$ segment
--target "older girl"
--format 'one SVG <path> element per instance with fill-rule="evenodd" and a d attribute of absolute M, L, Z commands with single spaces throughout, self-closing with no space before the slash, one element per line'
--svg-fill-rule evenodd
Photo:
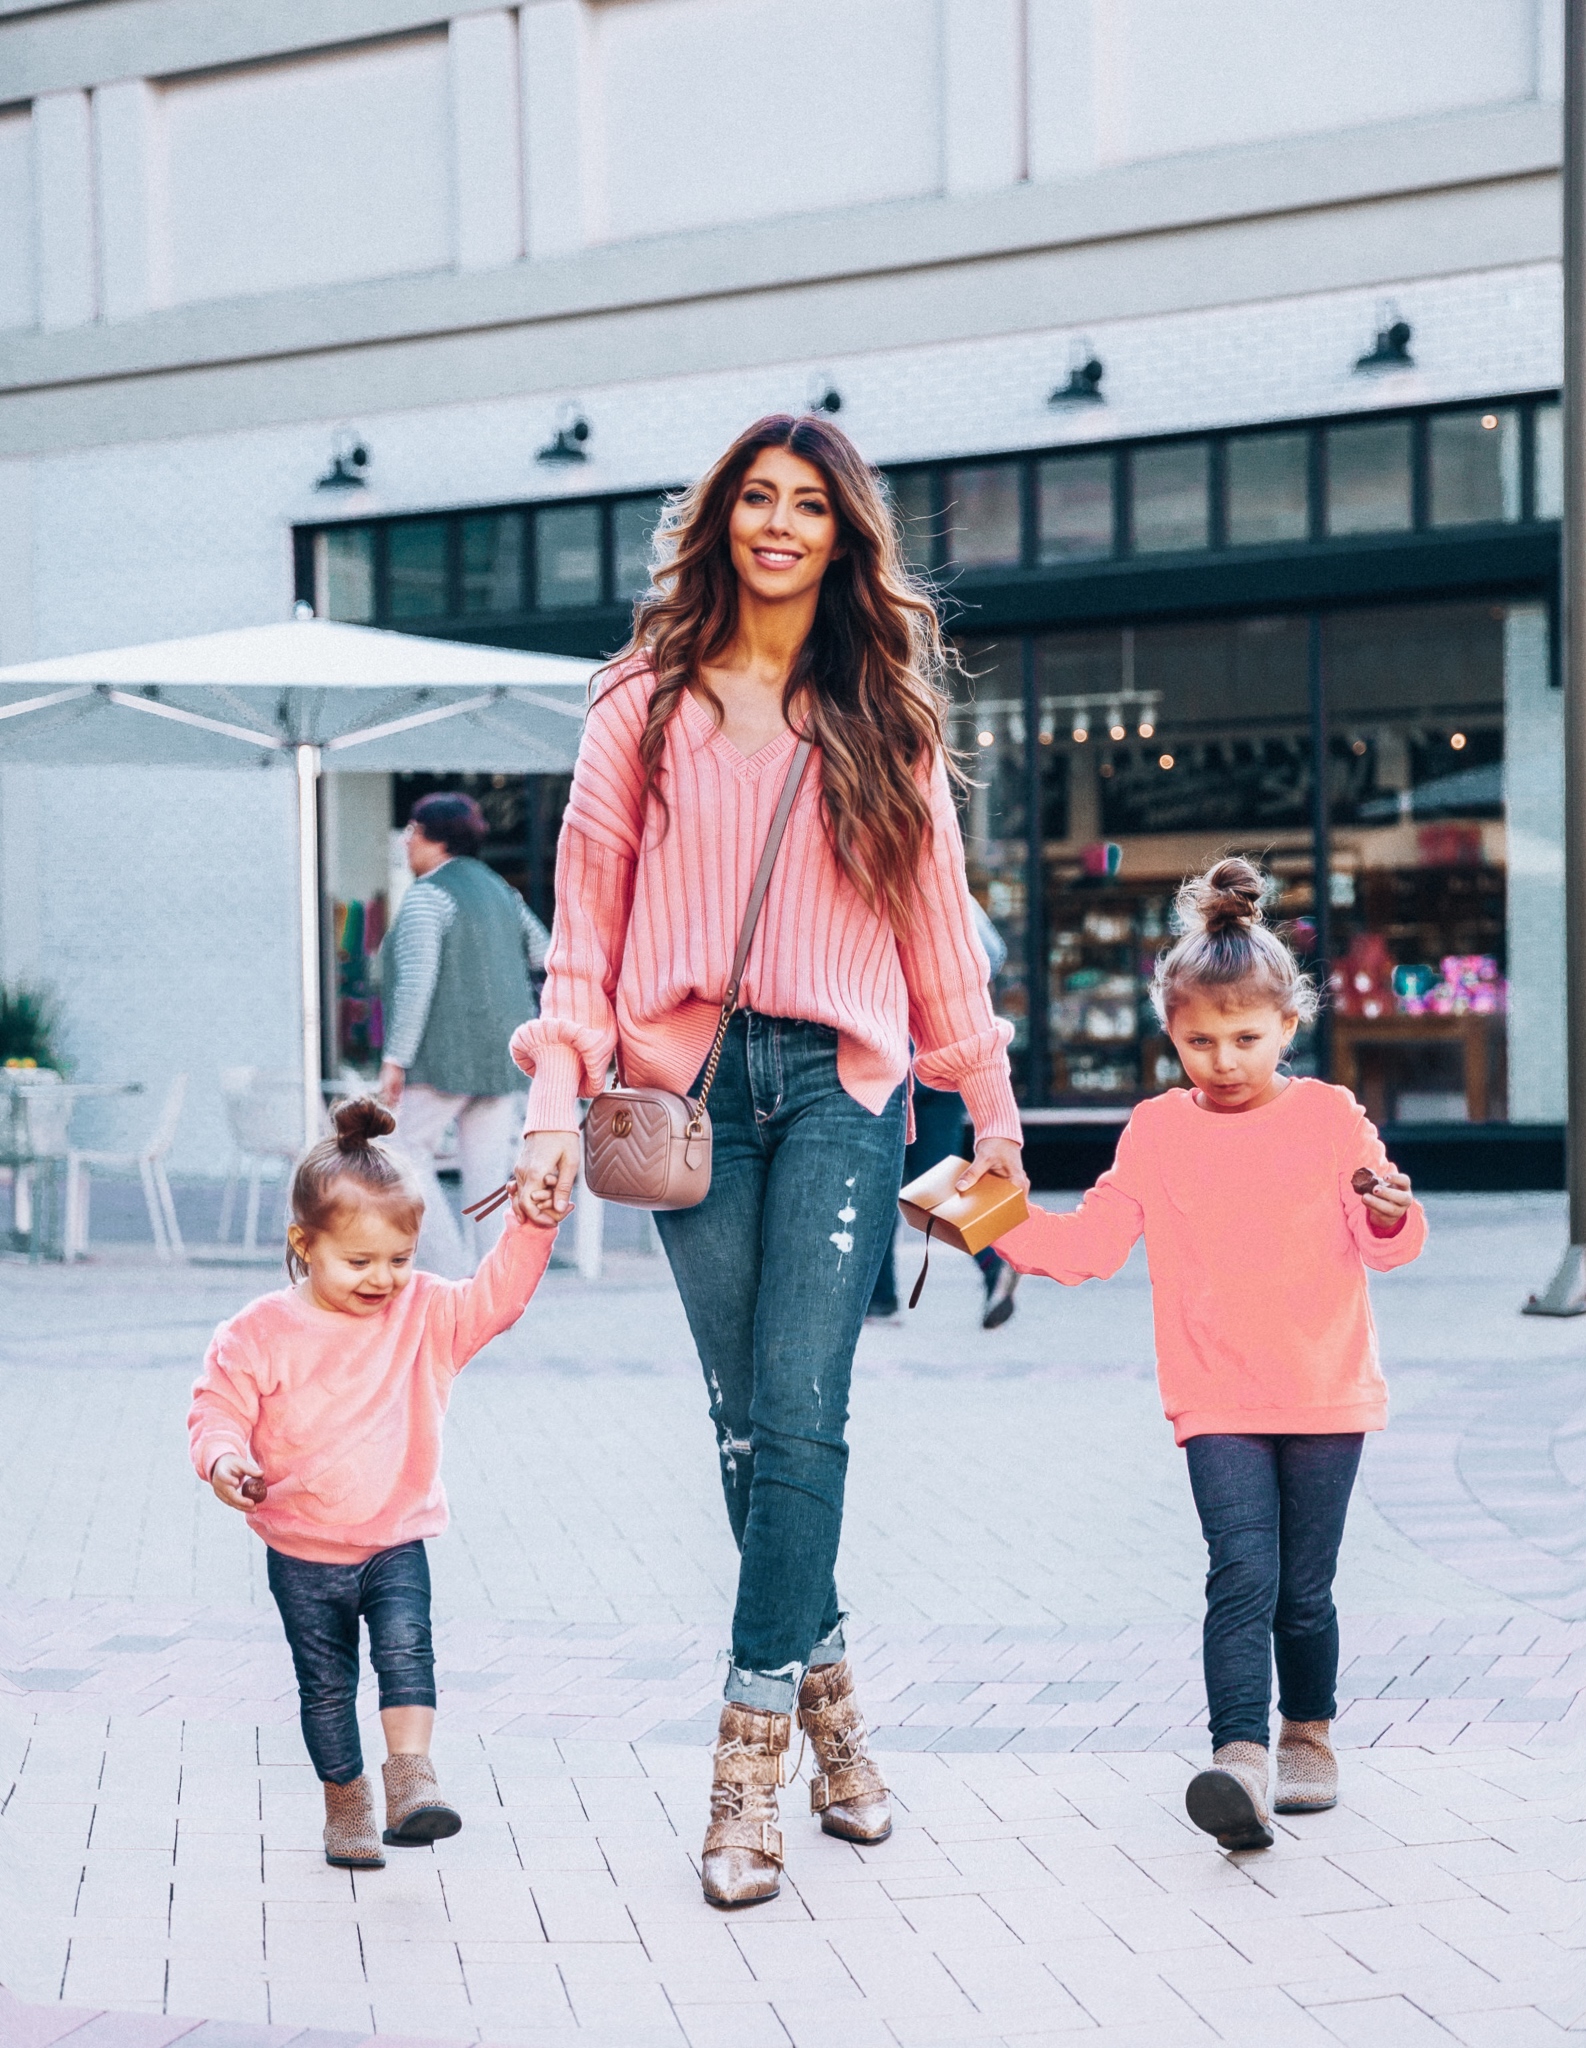
<path fill-rule="evenodd" d="M 1117 1272 L 1142 1233 L 1150 1256 L 1159 1380 L 1166 1412 L 1182 1445 L 1210 1559 L 1203 1652 L 1214 1761 L 1187 1788 L 1189 1816 L 1230 1850 L 1269 1847 L 1268 1763 L 1271 1668 L 1276 1657 L 1282 1727 L 1277 1750 L 1277 1811 L 1298 1814 L 1334 1805 L 1337 1775 L 1330 1737 L 1340 1639 L 1331 1585 L 1364 1433 L 1384 1427 L 1388 1406 L 1365 1276 L 1415 1259 L 1425 1241 L 1425 1217 L 1360 1106 L 1346 1090 L 1286 1074 L 1280 1065 L 1300 1022 L 1315 1014 L 1316 995 L 1286 945 L 1263 921 L 1264 878 L 1244 859 L 1227 859 L 1182 887 L 1175 906 L 1180 937 L 1158 962 L 1152 996 L 1190 1084 L 1139 1104 L 1121 1138 L 1115 1163 L 1070 1215 L 1038 1211 L 997 1243 L 1014 1266 L 1070 1285 Z"/>
<path fill-rule="evenodd" d="M 600 1090 L 615 1051 L 626 1081 L 692 1092 L 712 1041 L 750 881 L 801 735 L 816 747 L 790 815 L 711 1096 L 715 1172 L 703 1203 L 656 1219 L 705 1371 L 729 1521 L 742 1557 L 701 1876 L 707 1899 L 726 1908 L 774 1897 L 784 1856 L 775 1796 L 795 1708 L 817 1754 L 811 1801 L 827 1832 L 873 1844 L 891 1830 L 887 1798 L 853 1695 L 834 1571 L 842 1522 L 849 1380 L 856 1341 L 892 1226 L 905 1137 L 910 1035 L 921 1080 L 962 1094 L 978 1136 L 967 1184 L 989 1170 L 1025 1185 L 1002 1026 L 991 1012 L 986 958 L 974 931 L 944 747 L 943 653 L 928 595 L 908 579 L 882 489 L 844 434 L 824 420 L 773 415 L 746 431 L 674 509 L 654 587 L 590 714 L 559 846 L 556 921 L 540 1016 L 517 1033 L 513 1052 L 534 1079 L 516 1197 L 524 1214 L 550 1221 L 564 1213 L 578 1160 L 576 1100 Z"/>

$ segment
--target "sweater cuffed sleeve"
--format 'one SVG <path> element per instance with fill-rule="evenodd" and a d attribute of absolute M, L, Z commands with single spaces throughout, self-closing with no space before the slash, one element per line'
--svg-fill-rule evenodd
<path fill-rule="evenodd" d="M 944 764 L 938 759 L 931 780 L 932 842 L 920 876 L 914 927 L 899 942 L 899 955 L 909 996 L 910 1030 L 916 1046 L 915 1073 L 929 1086 L 962 1093 L 978 1139 L 996 1136 L 1022 1143 L 1022 1128 L 1012 1090 L 1006 1051 L 1013 1027 L 995 1016 L 990 998 L 988 961 L 976 931 L 965 873 L 962 839 Z"/>

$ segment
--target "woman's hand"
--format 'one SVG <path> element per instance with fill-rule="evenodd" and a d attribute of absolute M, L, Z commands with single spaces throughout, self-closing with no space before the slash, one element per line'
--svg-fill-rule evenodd
<path fill-rule="evenodd" d="M 1378 1178 L 1376 1186 L 1362 1197 L 1373 1233 L 1379 1236 L 1393 1236 L 1402 1227 L 1412 1200 L 1411 1182 L 1408 1176 L 1398 1171 Z"/>
<path fill-rule="evenodd" d="M 965 1193 L 984 1177 L 991 1175 L 1006 1179 L 1022 1192 L 1028 1194 L 1031 1183 L 1023 1167 L 1021 1146 L 1012 1140 L 990 1137 L 977 1142 L 974 1158 L 955 1184 L 958 1192 Z"/>
<path fill-rule="evenodd" d="M 405 1069 L 387 1060 L 381 1064 L 376 1093 L 386 1106 L 394 1112 L 401 1099 L 405 1083 Z"/>
<path fill-rule="evenodd" d="M 580 1162 L 580 1146 L 577 1132 L 541 1131 L 526 1135 L 513 1174 L 512 1208 L 520 1221 L 546 1228 L 562 1222 L 571 1207 L 571 1192 Z"/>
<path fill-rule="evenodd" d="M 224 1454 L 215 1461 L 210 1473 L 210 1484 L 217 1498 L 224 1504 L 245 1514 L 252 1514 L 260 1503 L 241 1492 L 244 1479 L 262 1479 L 262 1468 L 251 1459 L 232 1454 Z"/>

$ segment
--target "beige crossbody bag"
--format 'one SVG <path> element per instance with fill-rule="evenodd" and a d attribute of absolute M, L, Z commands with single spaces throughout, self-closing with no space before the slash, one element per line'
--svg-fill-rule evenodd
<path fill-rule="evenodd" d="M 655 1210 L 676 1210 L 698 1205 L 709 1191 L 712 1167 L 712 1131 L 707 1104 L 776 857 L 812 748 L 811 740 L 800 740 L 788 769 L 746 906 L 719 1021 L 696 1099 L 664 1089 L 621 1086 L 610 1086 L 591 1101 L 583 1127 L 584 1183 L 592 1194 L 616 1204 Z"/>

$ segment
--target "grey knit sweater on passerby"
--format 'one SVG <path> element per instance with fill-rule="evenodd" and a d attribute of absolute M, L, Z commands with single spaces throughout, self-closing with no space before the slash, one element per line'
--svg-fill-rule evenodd
<path fill-rule="evenodd" d="M 410 885 L 382 950 L 382 980 L 385 992 L 385 1060 L 405 1069 L 407 1081 L 449 1093 L 484 1096 L 523 1092 L 524 1078 L 507 1053 L 516 1026 L 537 1013 L 529 973 L 542 970 L 550 936 L 519 894 L 482 862 L 457 855 Z"/>

